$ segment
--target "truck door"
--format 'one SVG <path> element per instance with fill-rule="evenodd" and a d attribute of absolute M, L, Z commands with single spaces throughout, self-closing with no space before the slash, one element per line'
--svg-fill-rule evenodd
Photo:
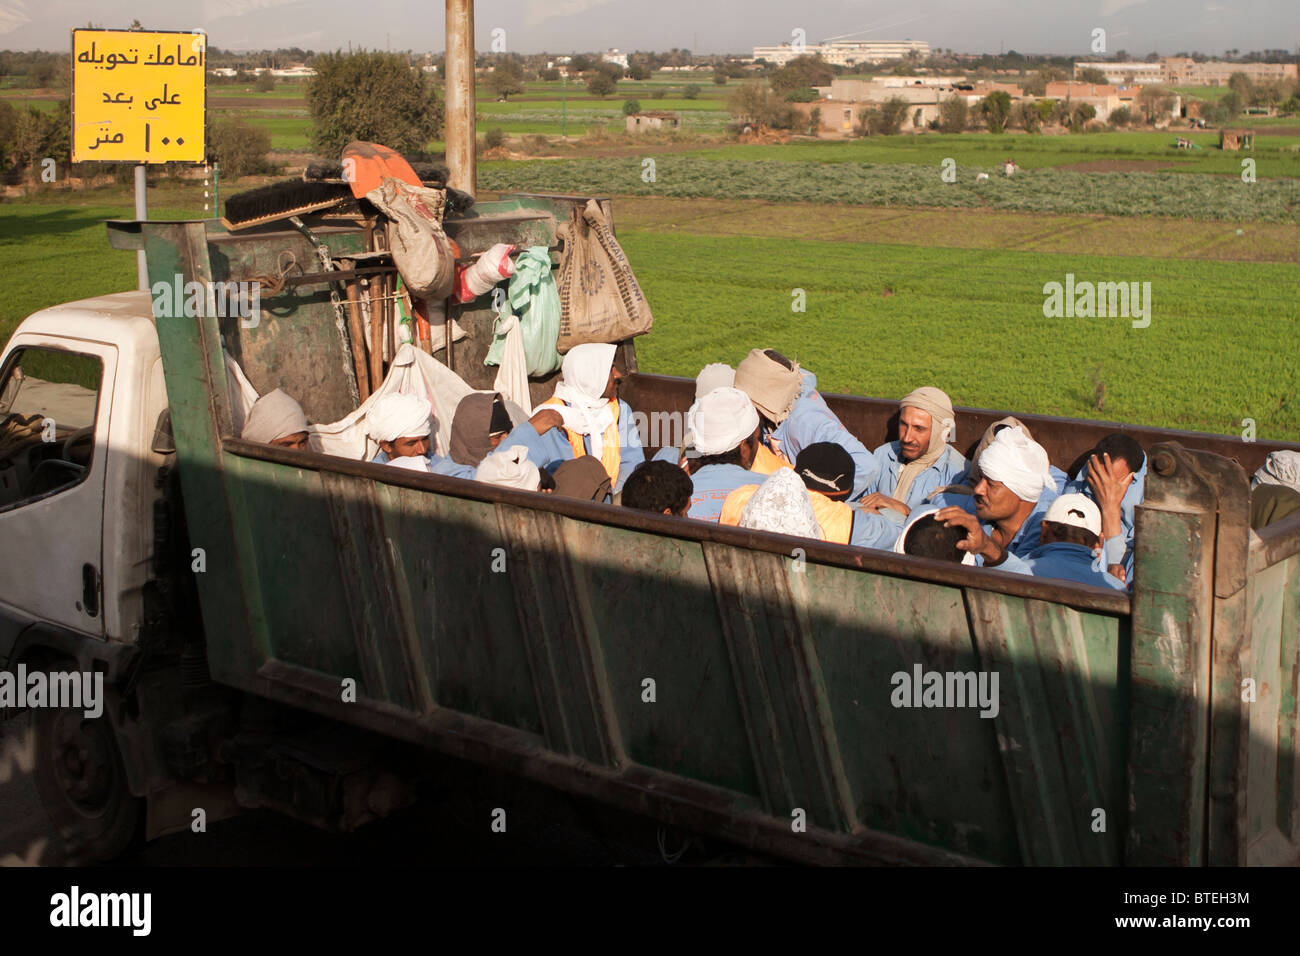
<path fill-rule="evenodd" d="M 112 345 L 44 336 L 22 341 L 11 352 L 0 371 L 0 650 L 6 653 L 18 630 L 34 621 L 55 623 L 87 635 L 104 636 L 102 604 L 102 528 L 110 417 L 117 351 Z"/>

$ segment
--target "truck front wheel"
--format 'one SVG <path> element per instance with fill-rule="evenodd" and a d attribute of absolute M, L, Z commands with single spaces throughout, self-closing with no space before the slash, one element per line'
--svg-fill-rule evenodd
<path fill-rule="evenodd" d="M 37 752 L 35 782 L 46 810 L 65 842 L 72 862 L 85 863 L 112 859 L 125 850 L 135 836 L 140 820 L 143 801 L 131 794 L 106 705 L 104 714 L 88 720 L 80 710 L 39 709 L 32 713 Z"/>

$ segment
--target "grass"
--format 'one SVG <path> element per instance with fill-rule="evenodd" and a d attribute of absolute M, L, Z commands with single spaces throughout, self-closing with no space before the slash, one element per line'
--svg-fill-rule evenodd
<path fill-rule="evenodd" d="M 738 362 L 755 344 L 787 351 L 817 373 L 824 389 L 893 398 L 924 382 L 941 385 L 961 404 L 1238 434 L 1242 418 L 1255 418 L 1260 438 L 1300 441 L 1300 367 L 1291 359 L 1300 347 L 1300 266 L 1289 263 L 1233 262 L 928 245 L 942 231 L 979 231 L 984 217 L 992 215 L 1002 236 L 1052 248 L 1059 220 L 974 212 L 911 213 L 926 229 L 897 228 L 890 241 L 827 241 L 797 238 L 793 220 L 784 233 L 765 237 L 669 233 L 674 224 L 644 212 L 625 217 L 620 237 L 656 315 L 655 330 L 637 342 L 640 367 L 648 371 L 692 376 L 708 361 Z M 0 307 L 0 341 L 30 313 L 52 304 L 134 287 L 135 256 L 108 247 L 102 220 L 130 215 L 129 191 L 105 191 L 96 203 L 75 207 L 53 192 L 38 202 L 0 204 L 0 259 L 7 281 Z M 1062 280 L 1067 271 L 1082 280 L 1152 282 L 1151 326 L 1136 330 L 1127 319 L 1046 319 L 1042 313 L 1044 282 Z M 156 218 L 196 216 L 192 187 L 165 183 L 151 190 Z M 1107 388 L 1104 408 L 1095 408 L 1093 375 L 1099 366 Z M 1150 221 L 1151 236 L 1181 234 L 1180 225 Z M 806 290 L 807 312 L 791 312 L 793 289 Z M 832 218 L 802 206 L 803 221 Z M 760 213 L 752 218 L 755 231 L 770 227 Z M 654 224 L 655 230 L 628 227 L 628 221 Z"/>
<path fill-rule="evenodd" d="M 1300 177 L 1300 150 L 1290 149 L 1300 143 L 1300 135 L 1257 135 L 1254 150 L 1244 153 L 1219 150 L 1217 132 L 1158 132 L 1134 131 L 1067 135 L 994 135 L 983 133 L 905 135 L 837 141 L 796 142 L 774 147 L 767 145 L 732 145 L 694 153 L 701 158 L 743 160 L 757 159 L 792 162 L 904 164 L 938 167 L 945 158 L 953 158 L 958 165 L 988 169 L 1010 156 L 1024 169 L 1039 169 L 1110 160 L 1120 160 L 1167 164 L 1171 171 L 1240 175 L 1242 155 L 1255 157 L 1259 176 Z M 1201 146 L 1202 150 L 1176 150 L 1176 139 L 1186 138 Z"/>
<path fill-rule="evenodd" d="M 1300 348 L 1300 307 L 1291 291 L 1300 283 L 1300 268 L 1292 265 L 1194 262 L 994 250 L 967 250 L 771 239 L 665 235 L 624 229 L 619 236 L 657 317 L 654 331 L 637 342 L 639 366 L 649 372 L 693 376 L 708 361 L 738 362 L 754 346 L 772 347 L 795 357 L 816 374 L 825 390 L 885 397 L 901 396 L 920 384 L 939 384 L 958 404 L 1238 434 L 1242 418 L 1255 418 L 1261 438 L 1300 441 L 1300 367 L 1279 358 Z M 1096 281 L 1150 281 L 1153 305 L 1150 327 L 1136 330 L 1128 319 L 1044 319 L 1042 284 L 1062 280 L 1067 272 Z M 1096 409 L 1092 376 L 1100 364 L 1107 403 Z M 791 312 L 793 289 L 807 292 L 807 313 Z"/>
<path fill-rule="evenodd" d="M 996 174 L 984 182 L 975 181 L 976 169 L 958 165 L 956 182 L 944 183 L 938 167 L 833 163 L 718 160 L 682 155 L 656 156 L 655 181 L 644 181 L 642 159 L 561 160 L 524 163 L 482 163 L 479 184 L 487 189 L 702 198 L 762 199 L 772 201 L 908 207 L 985 208 L 1024 212 L 1093 213 L 1120 216 L 1154 216 L 1233 221 L 1300 222 L 1300 180 L 1264 180 L 1248 185 L 1235 178 L 1167 173 L 1087 173 L 1048 169 L 1026 170 L 1010 179 Z"/>

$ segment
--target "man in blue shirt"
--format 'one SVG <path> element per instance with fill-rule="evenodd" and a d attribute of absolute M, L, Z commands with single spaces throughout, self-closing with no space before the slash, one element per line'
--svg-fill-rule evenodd
<path fill-rule="evenodd" d="M 951 523 L 964 526 L 968 532 L 967 539 L 958 546 L 985 557 L 984 566 L 1039 577 L 1061 579 L 1124 591 L 1126 584 L 1103 569 L 1100 543 L 1101 513 L 1094 501 L 1081 494 L 1072 493 L 1057 497 L 1047 511 L 1040 528 L 1040 543 L 1023 556 L 1004 551 L 999 559 L 994 546 L 977 522 L 970 521 L 970 515 Z"/>
<path fill-rule="evenodd" d="M 957 521 L 969 528 L 977 522 L 972 519 L 971 509 L 988 539 L 988 549 L 977 553 L 977 560 L 988 566 L 1002 562 L 1004 554 L 1009 553 L 1022 557 L 1038 545 L 1042 520 L 1048 507 L 1057 496 L 1056 482 L 1050 470 L 1047 453 L 1018 426 L 1000 431 L 978 460 L 981 476 L 971 497 L 940 495 L 935 504 L 948 504 L 937 513 L 936 519 L 945 522 Z"/>
<path fill-rule="evenodd" d="M 432 406 L 427 400 L 411 394 L 394 392 L 380 397 L 366 415 L 367 430 L 371 438 L 379 443 L 380 449 L 373 461 L 382 464 L 398 459 L 425 457 L 431 473 L 470 479 L 474 479 L 475 467 L 458 464 L 451 459 L 432 453 L 430 440 L 432 420 Z"/>
<path fill-rule="evenodd" d="M 815 375 L 801 370 L 798 363 L 773 350 L 753 349 L 736 369 L 735 387 L 746 393 L 762 417 L 762 440 L 767 449 L 792 464 L 804 448 L 819 442 L 832 442 L 842 445 L 854 460 L 855 470 L 854 488 L 849 500 L 860 499 L 876 476 L 878 466 L 868 449 L 846 429 L 816 390 L 817 382 Z"/>
<path fill-rule="evenodd" d="M 1067 492 L 1086 495 L 1100 506 L 1103 522 L 1103 546 L 1106 552 L 1106 562 L 1111 573 L 1123 580 L 1130 581 L 1132 576 L 1135 507 L 1143 501 L 1147 463 L 1144 451 L 1136 440 L 1121 433 L 1113 433 L 1104 437 L 1091 452 L 1087 460 L 1066 488 Z M 1110 527 L 1108 500 L 1118 495 L 1119 529 Z"/>
<path fill-rule="evenodd" d="M 686 516 L 714 522 L 719 522 L 725 501 L 730 493 L 747 484 L 761 484 L 765 477 L 750 470 L 760 443 L 759 415 L 747 395 L 736 388 L 725 387 L 714 390 L 699 400 L 694 420 L 695 448 L 700 453 L 691 470 L 692 493 Z"/>
<path fill-rule="evenodd" d="M 923 387 L 914 390 L 900 402 L 899 439 L 881 446 L 872 453 L 879 470 L 861 506 L 878 514 L 883 509 L 892 510 L 905 517 L 935 491 L 956 481 L 967 471 L 967 460 L 949 443 L 955 429 L 955 418 L 950 398 L 939 388 Z"/>

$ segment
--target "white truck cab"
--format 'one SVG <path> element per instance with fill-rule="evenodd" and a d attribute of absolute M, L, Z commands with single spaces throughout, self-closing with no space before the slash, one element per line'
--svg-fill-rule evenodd
<path fill-rule="evenodd" d="M 114 643 L 135 643 L 142 619 L 142 589 L 149 576 L 156 477 L 168 456 L 154 450 L 154 434 L 167 405 L 161 360 L 149 294 L 129 291 L 63 304 L 34 313 L 19 326 L 0 359 L 0 561 L 6 581 L 0 592 L 0 661 L 10 659 L 22 635 L 34 626 Z"/>

